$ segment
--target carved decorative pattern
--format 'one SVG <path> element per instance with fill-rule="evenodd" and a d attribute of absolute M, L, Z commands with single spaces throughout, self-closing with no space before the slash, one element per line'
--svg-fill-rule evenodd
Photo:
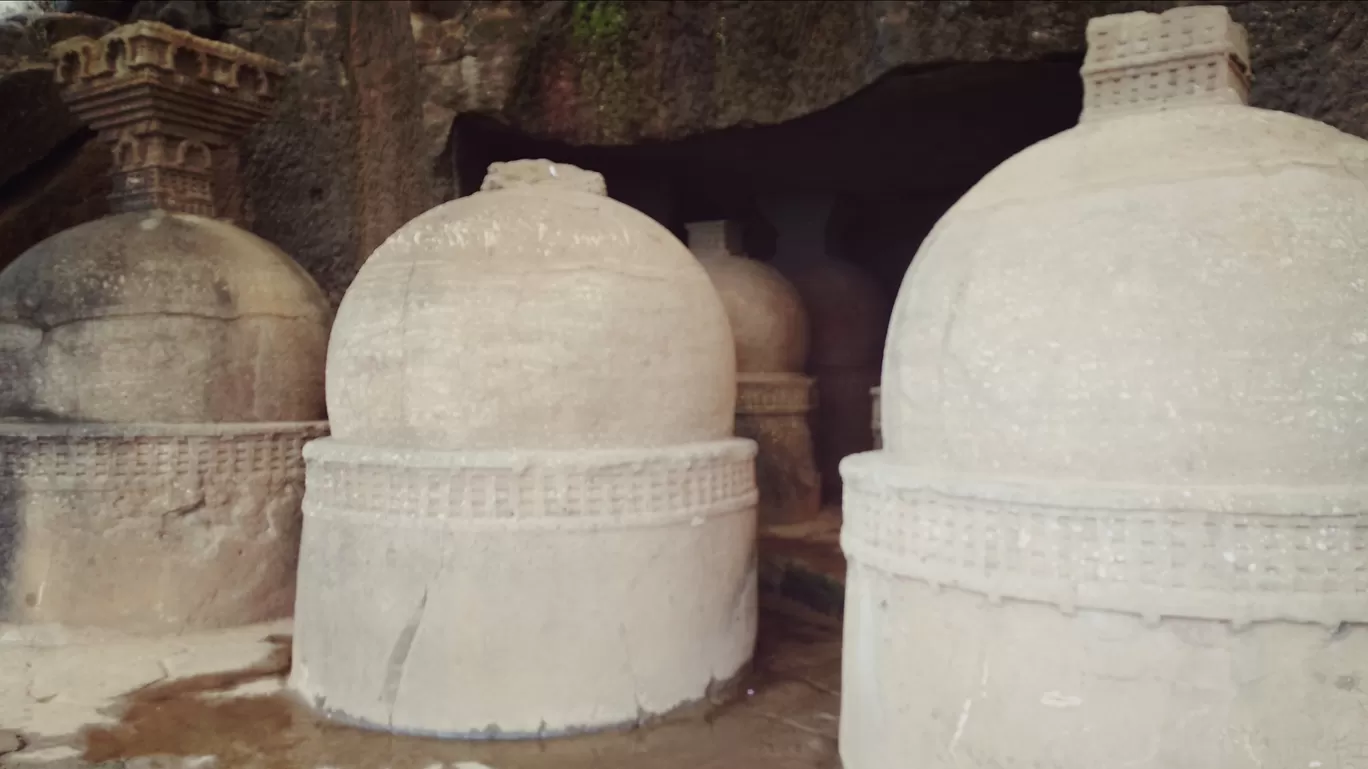
<path fill-rule="evenodd" d="M 273 101 L 285 69 L 280 63 L 231 45 L 202 38 L 158 22 L 141 21 L 121 26 L 97 39 L 79 36 L 54 44 L 50 54 L 57 64 L 56 77 L 59 86 L 93 86 L 132 73 L 160 74 L 197 81 L 233 91 L 237 97 L 247 101 Z"/>
<path fill-rule="evenodd" d="M 75 37 L 52 46 L 57 81 L 70 108 L 112 145 L 116 160 L 114 192 L 111 201 L 116 212 L 157 208 L 212 216 L 212 151 L 229 145 L 265 116 L 276 99 L 284 70 L 278 62 L 223 43 L 203 39 L 157 22 L 140 22 L 122 26 L 100 38 Z"/>
<path fill-rule="evenodd" d="M 305 451 L 308 467 L 304 511 L 306 517 L 397 527 L 439 527 L 484 525 L 565 528 L 688 524 L 755 508 L 757 499 L 754 471 L 754 443 L 735 439 L 685 447 L 641 451 L 535 452 L 484 454 L 366 449 L 340 444 L 330 439 L 310 444 Z"/>
<path fill-rule="evenodd" d="M 795 374 L 773 374 L 751 375 L 738 375 L 738 393 L 736 413 L 749 415 L 766 414 L 778 415 L 785 414 L 806 414 L 815 406 L 816 392 L 812 378 Z"/>
<path fill-rule="evenodd" d="M 1082 71 L 1085 87 L 1083 119 L 1138 108 L 1194 101 L 1221 101 L 1242 104 L 1247 97 L 1250 74 L 1248 44 L 1244 29 L 1233 22 L 1225 8 L 1182 7 L 1160 14 L 1139 13 L 1108 16 L 1092 20 L 1088 28 L 1088 51 Z"/>
<path fill-rule="evenodd" d="M 325 422 L 260 425 L 187 425 L 183 432 L 173 425 L 97 427 L 91 429 L 0 424 L 0 483 L 17 478 L 25 489 L 55 491 L 154 481 L 162 482 L 169 478 L 206 478 L 227 479 L 250 475 L 297 475 L 303 472 L 303 444 L 328 434 Z"/>
<path fill-rule="evenodd" d="M 849 558 L 896 575 L 985 594 L 992 599 L 1010 598 L 1055 604 L 1067 611 L 1082 607 L 1134 613 L 1154 620 L 1174 616 L 1230 621 L 1238 625 L 1268 619 L 1329 624 L 1368 621 L 1368 489 L 1361 493 L 1364 504 L 1325 514 L 1289 514 L 1301 492 L 1283 490 L 1264 512 L 1196 504 L 1189 509 L 1144 507 L 1141 501 L 1149 490 L 1137 489 L 1135 506 L 1038 504 L 951 492 L 915 481 L 877 452 L 849 458 L 843 463 L 844 495 L 842 544 Z M 1323 507 L 1326 498 L 1308 489 L 1305 509 Z"/>

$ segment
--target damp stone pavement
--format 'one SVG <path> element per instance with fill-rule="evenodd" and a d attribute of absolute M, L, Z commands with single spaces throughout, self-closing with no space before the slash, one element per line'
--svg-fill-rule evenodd
<path fill-rule="evenodd" d="M 44 626 L 0 625 L 0 767 L 11 769 L 595 769 L 838 769 L 836 742 L 839 709 L 840 627 L 837 619 L 776 595 L 764 598 L 754 669 L 730 692 L 635 729 L 557 740 L 514 742 L 460 742 L 398 736 L 330 723 L 295 701 L 284 688 L 290 660 L 290 621 L 164 638 L 141 638 Z"/>

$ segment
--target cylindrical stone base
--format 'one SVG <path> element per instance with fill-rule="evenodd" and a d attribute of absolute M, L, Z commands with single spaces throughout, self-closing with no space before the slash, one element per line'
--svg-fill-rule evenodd
<path fill-rule="evenodd" d="M 1246 769 L 1359 765 L 1368 739 L 1361 688 L 1368 675 L 1368 605 L 1361 553 L 1367 495 L 1359 486 L 1321 489 L 1114 487 L 922 477 L 875 451 L 844 462 L 846 505 L 842 544 L 850 563 L 847 586 L 841 736 L 842 759 L 847 769 L 983 769 L 1012 766 Z"/>
<path fill-rule="evenodd" d="M 0 615 L 5 621 L 103 627 L 137 633 L 160 633 L 241 625 L 290 616 L 293 604 L 304 474 L 302 444 L 327 433 L 327 423 L 183 424 L 60 424 L 0 423 Z"/>
<path fill-rule="evenodd" d="M 652 450 L 477 453 L 363 448 L 328 440 L 310 443 L 291 688 L 315 707 L 339 720 L 400 733 L 467 738 L 529 738 L 569 734 L 635 723 L 705 697 L 710 687 L 734 677 L 750 660 L 755 639 L 756 596 L 754 443 L 740 439 Z"/>
<path fill-rule="evenodd" d="M 818 515 L 821 505 L 821 479 L 816 467 L 809 417 L 814 401 L 813 379 L 799 374 L 783 373 L 764 374 L 744 373 L 738 375 L 738 393 L 735 431 L 738 436 L 757 442 L 756 474 L 759 493 L 758 514 L 760 525 L 790 524 L 811 520 Z"/>

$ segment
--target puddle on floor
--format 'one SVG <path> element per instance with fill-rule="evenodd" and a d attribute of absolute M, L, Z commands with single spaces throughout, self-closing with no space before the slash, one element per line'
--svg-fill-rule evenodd
<path fill-rule="evenodd" d="M 763 611 L 754 670 L 738 683 L 728 701 L 692 706 L 651 725 L 623 731 L 547 741 L 472 743 L 397 736 L 327 722 L 283 692 L 239 697 L 237 693 L 279 685 L 289 670 L 289 638 L 275 636 L 273 651 L 261 663 L 244 670 L 203 675 L 149 685 L 123 698 L 114 724 L 87 728 L 72 746 L 82 750 L 85 763 L 98 764 L 152 756 L 186 757 L 180 764 L 229 769 L 436 769 L 663 769 L 836 769 L 840 636 L 838 621 L 777 600 Z"/>

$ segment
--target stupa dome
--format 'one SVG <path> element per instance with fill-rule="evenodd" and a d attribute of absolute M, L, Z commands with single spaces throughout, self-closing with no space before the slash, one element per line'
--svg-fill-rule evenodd
<path fill-rule="evenodd" d="M 941 471 L 1137 483 L 1342 483 L 1368 468 L 1368 405 L 1363 399 L 1368 338 L 1368 142 L 1306 118 L 1228 101 L 1098 115 L 1011 158 L 981 181 L 944 216 L 922 246 L 899 293 L 883 375 L 885 447 L 904 462 Z"/>
<path fill-rule="evenodd" d="M 231 224 L 196 215 L 153 210 L 118 214 L 65 230 L 31 248 L 0 273 L 0 341 L 7 370 L 0 373 L 0 417 L 53 419 L 58 421 L 182 423 L 307 421 L 324 418 L 323 371 L 331 309 L 312 278 L 276 246 Z"/>
<path fill-rule="evenodd" d="M 798 194 L 760 200 L 761 206 L 777 231 L 778 239 L 774 264 L 796 289 L 805 304 L 810 330 L 808 363 L 811 369 L 877 367 L 882 355 L 889 310 L 886 292 L 864 268 L 844 259 L 833 256 L 828 249 L 828 227 L 834 200 L 829 196 Z"/>
<path fill-rule="evenodd" d="M 794 287 L 776 268 L 754 259 L 744 257 L 741 249 L 739 227 L 732 221 L 705 221 L 687 224 L 689 247 L 708 272 L 727 312 L 735 342 L 738 373 L 802 372 L 805 366 L 808 350 L 808 326 L 802 298 Z"/>
<path fill-rule="evenodd" d="M 541 449 L 654 447 L 718 439 L 730 435 L 735 395 L 735 365 L 728 319 L 709 278 L 685 246 L 647 216 L 567 178 L 582 171 L 540 160 L 495 166 L 481 193 L 442 204 L 403 226 L 374 252 L 351 285 L 337 314 L 327 365 L 327 396 L 333 435 L 337 441 L 412 448 Z M 542 185 L 518 183 L 525 176 L 554 177 Z"/>
<path fill-rule="evenodd" d="M 724 309 L 706 273 L 682 243 L 648 217 L 606 197 L 601 175 L 533 159 L 491 166 L 481 192 L 439 206 L 406 225 L 377 249 L 348 290 L 337 316 L 326 371 L 333 435 L 309 444 L 290 688 L 329 716 L 397 733 L 483 739 L 538 739 L 639 723 L 704 697 L 739 674 L 753 650 L 756 625 L 756 443 L 731 435 L 737 389 L 733 342 Z"/>
<path fill-rule="evenodd" d="M 757 202 L 776 229 L 777 241 L 773 263 L 793 285 L 804 302 L 809 328 L 807 371 L 816 379 L 817 403 L 814 424 L 816 451 L 824 496 L 832 501 L 840 499 L 841 479 L 839 464 L 844 457 L 873 448 L 871 388 L 878 385 L 890 303 L 879 285 L 862 267 L 828 253 L 829 218 L 835 199 L 822 195 L 798 194 L 764 198 Z"/>
<path fill-rule="evenodd" d="M 738 222 L 721 220 L 688 223 L 689 247 L 709 275 L 727 313 L 735 342 L 737 369 L 736 433 L 757 443 L 756 477 L 760 489 L 759 512 L 762 525 L 794 523 L 815 517 L 820 509 L 821 480 L 815 465 L 809 418 L 813 400 L 813 381 L 801 373 L 806 362 L 808 326 L 801 295 L 776 268 L 746 257 Z"/>
<path fill-rule="evenodd" d="M 1342 696 L 1324 683 L 1368 656 L 1362 534 L 1368 505 L 1368 403 L 1363 399 L 1368 338 L 1368 143 L 1311 120 L 1247 106 L 1249 49 L 1243 31 L 1219 5 L 1095 18 L 1089 25 L 1084 110 L 1079 126 L 1027 149 L 988 175 L 942 218 L 912 262 L 895 307 L 881 386 L 884 449 L 845 459 L 843 547 L 849 562 L 842 728 L 842 763 L 851 769 L 893 766 L 1267 766 L 1334 761 L 1344 743 L 1363 740 L 1358 692 Z M 1325 723 L 1355 724 L 1344 733 L 1320 729 Z"/>

